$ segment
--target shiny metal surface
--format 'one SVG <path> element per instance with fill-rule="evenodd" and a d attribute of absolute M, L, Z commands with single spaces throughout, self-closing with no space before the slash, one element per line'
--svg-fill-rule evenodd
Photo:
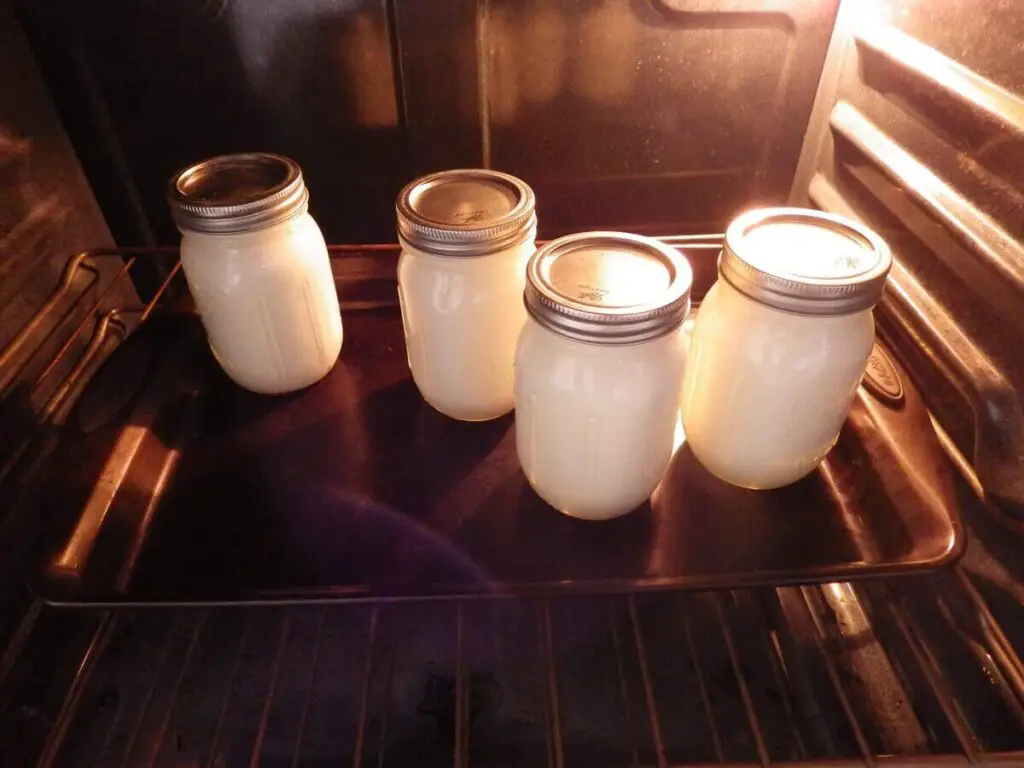
<path fill-rule="evenodd" d="M 1020 216 L 1024 171 L 1021 137 L 1024 133 L 1024 82 L 1020 77 L 1021 51 L 1012 41 L 1020 37 L 1024 18 L 1002 0 L 921 4 L 910 0 L 890 0 L 883 4 L 843 4 L 794 180 L 791 199 L 857 218 L 880 233 L 891 246 L 897 262 L 890 291 L 880 312 L 881 326 L 926 398 L 954 453 L 965 457 L 994 507 L 1019 517 L 1022 502 L 1024 361 L 1018 351 L 1024 324 L 1020 311 L 1024 227 Z"/>
<path fill-rule="evenodd" d="M 69 257 L 85 248 L 111 243 L 111 234 L 42 77 L 39 66 L 8 2 L 0 2 L 0 65 L 4 81 L 0 102 L 0 550 L 0 648 L 0 685 L 6 690 L 25 678 L 24 659 L 42 651 L 35 633 L 53 625 L 34 605 L 34 597 L 21 580 L 26 555 L 29 559 L 38 521 L 25 513 L 26 484 L 32 470 L 44 464 L 46 444 L 51 445 L 82 385 L 117 340 L 116 324 L 107 313 L 136 301 L 132 284 L 115 280 L 122 265 L 119 258 L 98 265 L 87 253 L 69 262 Z M 0 761 L 15 764 L 35 759 L 39 755 L 41 718 L 37 709 L 14 710 L 3 704 L 0 716 Z M 79 324 L 85 326 L 56 366 L 49 364 Z M 78 636 L 66 627 L 57 635 L 70 642 Z M 95 298 L 103 300 L 99 311 L 92 311 Z M 62 669 L 80 665 L 81 656 Z"/>
<path fill-rule="evenodd" d="M 648 232 L 716 230 L 750 204 L 806 204 L 812 179 L 823 181 L 892 244 L 905 274 L 904 323 L 916 340 L 888 346 L 899 375 L 941 421 L 944 448 L 980 497 L 964 519 L 972 543 L 956 570 L 917 578 L 707 593 L 468 601 L 453 605 L 131 611 L 57 611 L 5 581 L 0 632 L 15 639 L 0 664 L 0 762 L 29 765 L 722 765 L 943 766 L 1024 764 L 1022 527 L 1005 513 L 1017 472 L 1011 412 L 1022 386 L 1020 292 L 1009 275 L 1021 229 L 1021 13 L 1007 0 L 847 2 L 825 72 L 819 72 L 837 4 L 834 0 L 655 0 L 615 4 L 593 0 L 269 0 L 161 3 L 24 0 L 17 3 L 57 105 L 119 243 L 176 238 L 160 190 L 170 172 L 198 156 L 263 147 L 293 155 L 310 168 L 318 215 L 332 241 L 392 239 L 394 194 L 408 178 L 438 168 L 485 164 L 513 171 L 536 184 L 547 235 L 608 225 Z M 0 214 L 6 254 L 29 254 L 0 264 L 0 332 L 14 333 L 46 301 L 68 253 L 86 246 L 72 230 L 95 220 L 89 202 L 69 208 L 63 194 L 85 189 L 72 162 L 40 127 L 36 80 L 18 75 L 0 102 L 0 117 L 18 130 L 0 137 L 0 180 L 11 181 Z M 36 436 L 34 415 L 53 401 L 58 423 L 79 395 L 67 377 L 92 339 L 92 324 L 125 302 L 105 289 L 121 265 L 91 288 L 88 268 L 12 357 L 33 398 L 11 387 L 2 442 Z M 395 251 L 362 249 L 344 261 L 361 278 L 338 286 L 351 307 L 377 312 L 394 304 L 392 285 L 376 275 Z M 75 408 L 83 428 L 107 425 L 126 403 L 95 395 Z M 0 529 L 4 554 L 25 551 L 36 515 Z M 118 382 L 145 363 L 148 345 L 136 343 L 119 361 Z M 696 268 L 695 299 L 714 278 L 715 244 L 700 243 L 711 258 Z M 140 480 L 156 480 L 170 467 L 162 450 Z M 917 465 L 896 456 L 892 476 L 912 476 Z M 186 420 L 152 434 L 174 443 Z M 0 481 L 3 507 L 21 482 Z M 882 396 L 864 412 L 877 419 Z M 806 121 L 819 77 L 818 106 Z"/>
<path fill-rule="evenodd" d="M 863 590 L 840 584 L 819 588 L 740 590 L 725 598 L 707 594 L 556 599 L 536 602 L 476 601 L 455 607 L 393 606 L 340 608 L 78 613 L 69 617 L 111 616 L 95 632 L 89 662 L 68 671 L 72 691 L 54 704 L 55 726 L 48 734 L 39 765 L 76 765 L 84 757 L 134 766 L 179 761 L 301 764 L 306 761 L 403 764 L 413 757 L 452 765 L 536 764 L 547 755 L 552 764 L 763 765 L 767 764 L 889 765 L 1012 765 L 1024 758 L 1019 729 L 1012 728 L 1024 642 L 1010 605 L 990 586 L 991 565 L 971 558 L 954 581 L 928 576 L 912 594 L 894 593 L 907 606 L 893 611 L 894 595 L 869 580 Z M 382 256 L 393 266 L 395 247 L 385 251 L 349 251 L 343 261 L 353 269 L 341 290 L 354 300 L 361 294 L 346 286 L 354 275 L 371 300 Z M 34 612 L 6 666 L 16 672 L 26 667 L 22 655 L 54 634 L 53 618 L 70 615 L 43 607 Z M 972 665 L 992 682 L 994 696 L 973 698 L 967 683 Z M 14 674 L 4 695 L 35 701 L 23 675 Z M 957 649 L 961 634 L 972 651 L 957 662 L 933 648 Z M 990 539 L 974 511 L 968 517 L 976 543 Z M 695 255 L 713 263 L 716 252 L 684 239 Z M 943 605 L 952 613 L 936 625 L 924 610 Z M 922 723 L 927 742 L 922 745 L 908 719 Z M 63 644 L 72 655 L 78 646 L 64 633 Z M 901 642 L 928 637 L 929 647 Z M 533 631 L 538 641 L 524 644 L 522 634 Z M 706 284 L 715 271 L 701 268 Z"/>
<path fill-rule="evenodd" d="M 528 311 L 541 325 L 567 337 L 595 343 L 628 344 L 659 337 L 678 327 L 689 314 L 693 271 L 685 257 L 678 250 L 650 238 L 614 232 L 589 232 L 563 237 L 546 244 L 532 256 L 528 265 L 524 301 Z"/>
<path fill-rule="evenodd" d="M 1024 247 L 1009 233 L 890 138 L 853 106 L 840 102 L 833 110 L 829 121 L 833 130 L 859 148 L 905 192 L 967 247 L 977 259 L 991 269 L 1002 283 L 1024 297 Z M 1021 126 L 1024 131 L 1024 99 L 1020 104 Z"/>
<path fill-rule="evenodd" d="M 790 208 L 771 208 L 750 210 L 732 222 L 727 230 L 719 268 L 722 277 L 746 296 L 772 307 L 802 314 L 825 315 L 847 314 L 872 308 L 881 298 L 892 260 L 888 246 L 876 233 L 850 219 L 809 210 Z"/>
<path fill-rule="evenodd" d="M 198 162 L 174 174 L 167 185 L 167 197 L 175 223 L 184 230 L 214 234 L 233 234 L 265 228 L 306 212 L 309 196 L 299 165 L 289 158 L 267 153 L 249 153 L 219 156 Z"/>
<path fill-rule="evenodd" d="M 745 492 L 714 480 L 683 445 L 650 504 L 612 524 L 593 525 L 562 519 L 530 492 L 515 460 L 514 428 L 506 418 L 481 427 L 448 421 L 425 406 L 408 377 L 395 303 L 393 261 L 380 259 L 364 273 L 360 253 L 350 251 L 336 262 L 341 296 L 361 297 L 371 311 L 347 313 L 349 354 L 320 385 L 287 400 L 249 396 L 226 382 L 209 356 L 197 319 L 190 312 L 156 312 L 121 348 L 126 358 L 147 360 L 147 373 L 122 393 L 116 356 L 93 379 L 75 419 L 97 424 L 96 410 L 106 415 L 92 431 L 67 433 L 51 466 L 75 469 L 74 476 L 40 488 L 39 505 L 64 511 L 47 530 L 43 570 L 35 586 L 50 602 L 72 604 L 401 599 L 506 593 L 554 593 L 746 585 L 886 574 L 939 567 L 957 560 L 965 545 L 960 518 L 973 504 L 931 432 L 920 397 L 900 368 L 906 396 L 897 408 L 861 391 L 838 445 L 819 474 L 776 493 Z M 269 486 L 251 482 L 252 466 L 274 466 Z M 390 286 L 390 302 L 377 301 L 379 282 Z M 692 258 L 714 260 L 714 251 L 697 250 Z M 134 407 L 109 408 L 107 397 Z"/>
<path fill-rule="evenodd" d="M 525 182 L 510 175 L 484 169 L 459 169 L 439 172 L 410 182 L 399 194 L 396 204 L 399 241 L 436 255 L 457 256 L 479 256 L 514 247 L 535 236 L 537 226 L 536 203 L 533 191 Z"/>
<path fill-rule="evenodd" d="M 969 454 L 985 493 L 993 501 L 1018 514 L 1024 507 L 1024 477 L 1019 470 L 1024 453 L 1024 415 L 1019 398 L 1009 381 L 988 355 L 973 342 L 951 316 L 897 260 L 890 276 L 890 289 L 881 310 L 882 329 L 916 370 L 932 407 L 943 407 L 929 375 L 941 376 L 967 404 L 973 416 L 974 441 Z M 811 201 L 823 209 L 849 216 L 855 214 L 849 203 L 827 179 L 819 175 L 812 180 L 809 194 Z"/>
<path fill-rule="evenodd" d="M 862 590 L 839 584 L 683 596 L 671 594 L 461 602 L 454 605 L 371 606 L 111 612 L 66 702 L 39 766 L 75 765 L 87 757 L 131 766 L 172 763 L 265 764 L 597 765 L 785 766 L 894 766 L 1017 765 L 1024 757 L 1024 739 L 1006 682 L 994 677 L 989 728 L 970 719 L 967 699 L 949 699 L 948 676 L 965 677 L 984 669 L 979 659 L 962 668 L 934 646 L 956 647 L 956 632 L 933 622 L 928 613 L 949 600 L 955 620 L 969 623 L 973 611 L 989 609 L 975 591 L 938 577 L 916 581 L 912 596 L 901 587 Z M 1008 650 L 1018 662 L 1023 638 L 1018 632 Z M 888 676 L 887 695 L 877 688 L 879 670 Z M 773 666 L 781 670 L 777 678 L 764 675 Z M 755 626 L 771 640 L 760 644 Z M 993 648 L 981 637 L 979 651 Z"/>

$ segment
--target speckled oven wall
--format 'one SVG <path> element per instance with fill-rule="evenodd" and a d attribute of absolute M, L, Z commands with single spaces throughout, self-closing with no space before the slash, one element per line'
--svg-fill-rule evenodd
<path fill-rule="evenodd" d="M 18 3 L 67 126 L 119 242 L 175 239 L 162 199 L 164 179 L 178 166 L 211 153 L 267 148 L 295 156 L 307 171 L 314 213 L 333 242 L 393 240 L 393 196 L 407 178 L 436 168 L 485 165 L 519 174 L 538 188 L 542 235 L 600 226 L 655 232 L 716 230 L 739 209 L 756 201 L 783 201 L 788 190 L 839 0 L 775 0 L 767 2 L 656 0 L 224 0 L 123 0 L 85 4 L 66 0 Z M 133 195 L 142 203 L 139 211 L 127 204 Z"/>

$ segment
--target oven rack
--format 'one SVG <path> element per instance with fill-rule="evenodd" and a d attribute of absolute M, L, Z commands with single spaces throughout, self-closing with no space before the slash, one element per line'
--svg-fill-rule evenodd
<path fill-rule="evenodd" d="M 339 624 L 349 630 L 329 636 L 342 637 L 360 658 L 357 677 L 335 681 L 349 701 L 351 750 L 329 756 L 357 765 L 390 762 L 401 712 L 392 710 L 389 691 L 405 658 L 393 626 L 422 610 L 439 611 L 451 648 L 435 656 L 451 662 L 436 675 L 421 714 L 439 723 L 429 736 L 413 728 L 456 766 L 478 762 L 476 728 L 493 714 L 467 643 L 481 611 L 516 611 L 535 637 L 534 659 L 544 674 L 537 690 L 543 762 L 568 765 L 579 748 L 571 720 L 572 686 L 558 671 L 567 665 L 556 629 L 583 603 L 606 615 L 613 682 L 619 697 L 627 761 L 637 765 L 716 764 L 940 765 L 987 764 L 1024 765 L 1024 629 L 1020 617 L 1023 588 L 991 552 L 1000 537 L 1019 547 L 1019 528 L 999 515 L 967 521 L 976 541 L 962 563 L 946 574 L 861 583 L 677 595 L 478 601 L 432 606 L 337 606 L 288 608 L 62 611 L 43 606 L 21 587 L 13 591 L 0 674 L 5 713 L 43 712 L 46 723 L 38 764 L 76 764 L 77 748 L 103 731 L 101 746 L 124 764 L 153 764 L 184 749 L 192 739 L 178 721 L 205 695 L 192 692 L 193 678 L 204 678 L 200 650 L 210 644 L 231 651 L 221 692 L 215 730 L 203 758 L 246 753 L 250 764 L 279 761 L 282 738 L 293 746 L 282 764 L 303 764 L 306 723 L 322 708 L 310 684 L 321 679 L 317 664 L 331 653 L 326 629 Z M 36 362 L 32 389 L 47 394 L 36 415 L 40 425 L 58 425 L 103 357 L 166 297 L 178 271 L 174 249 L 104 249 L 72 258 L 54 295 L 0 353 L 5 365 L 28 352 L 51 318 L 73 295 L 76 272 L 98 258 L 121 258 L 125 262 L 51 360 Z M 704 719 L 693 754 L 674 740 L 696 721 L 673 722 L 659 678 L 667 654 L 652 650 L 646 611 L 667 602 L 680 623 L 674 641 L 654 644 L 673 648 L 672 668 L 688 673 L 694 685 L 677 690 Z M 166 258 L 165 279 L 155 294 L 136 306 L 109 306 L 116 282 L 127 279 L 136 258 Z M 24 488 L 46 453 L 28 442 L 0 464 L 0 491 Z M 235 712 L 236 689 L 249 670 L 270 671 L 252 706 Z M 393 246 L 332 247 L 333 254 L 372 264 Z M 735 692 L 741 717 L 721 721 L 715 687 L 721 684 Z M 301 702 L 299 722 L 281 729 L 277 712 L 289 692 Z M 146 646 L 141 637 L 161 639 L 159 658 L 123 660 Z M 25 673 L 44 662 L 57 678 L 44 688 Z M 218 641 L 221 623 L 238 633 L 233 644 Z M 718 648 L 721 669 L 708 664 L 708 648 Z M 830 720 L 820 698 L 834 704 L 839 721 Z M 307 677 L 289 674 L 303 662 Z M 53 637 L 68 641 L 55 649 Z"/>
<path fill-rule="evenodd" d="M 513 732 L 529 764 L 766 766 L 771 765 L 889 766 L 1024 765 L 1024 705 L 1019 648 L 1005 639 L 964 570 L 914 583 L 880 582 L 711 593 L 639 595 L 444 604 L 106 611 L 92 617 L 97 628 L 43 750 L 38 765 L 147 765 L 170 764 L 209 765 L 501 765 L 505 731 Z M 990 691 L 971 691 L 967 683 L 988 677 Z M 585 660 L 573 657 L 586 642 Z"/>

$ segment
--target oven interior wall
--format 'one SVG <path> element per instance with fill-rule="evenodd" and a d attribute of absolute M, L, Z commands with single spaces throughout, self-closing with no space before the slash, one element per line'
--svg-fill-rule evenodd
<path fill-rule="evenodd" d="M 791 197 L 792 201 L 858 217 L 885 236 L 897 257 L 887 296 L 877 316 L 881 331 L 909 366 L 934 415 L 973 468 L 987 498 L 1011 513 L 1024 514 L 1024 420 L 1019 393 L 1024 391 L 1024 360 L 1018 351 L 1024 331 L 1024 115 L 1024 18 L 1020 4 L 998 0 L 890 0 L 844 4 L 824 69 Z"/>
<path fill-rule="evenodd" d="M 37 309 L 43 305 L 60 276 L 67 258 L 79 249 L 112 245 L 111 235 L 42 82 L 28 46 L 7 3 L 0 3 L 0 69 L 3 73 L 3 89 L 0 93 L 0 348 L 8 345 Z M 8 374 L 21 365 L 30 364 L 25 350 L 4 353 L 2 368 L 6 368 L 0 385 L 9 386 Z M 90 279 L 84 274 L 76 280 L 83 286 Z"/>
<path fill-rule="evenodd" d="M 30 0 L 16 4 L 83 165 L 120 245 L 176 241 L 163 198 L 165 181 L 174 170 L 201 157 L 223 152 L 267 149 L 296 157 L 308 177 L 314 214 L 330 242 L 394 241 L 393 200 L 400 187 L 413 176 L 441 168 L 485 166 L 518 174 L 537 189 L 542 237 L 599 226 L 658 233 L 720 230 L 732 214 L 754 203 L 786 201 L 839 0 L 773 0 L 769 2 L 697 2 L 681 0 L 255 0 L 243 3 L 224 0 L 122 0 L 85 4 L 71 0 Z"/>
<path fill-rule="evenodd" d="M 446 166 L 487 165 L 520 174 L 537 188 L 544 236 L 597 225 L 653 232 L 718 231 L 748 204 L 789 201 L 857 214 L 891 240 L 902 270 L 878 318 L 992 503 L 969 522 L 971 547 L 963 563 L 949 572 L 919 579 L 699 594 L 420 606 L 70 612 L 35 604 L 15 574 L 26 529 L 0 526 L 0 765 L 239 763 L 355 764 L 660 764 L 732 760 L 752 767 L 776 760 L 871 762 L 873 754 L 965 756 L 982 763 L 990 752 L 1024 749 L 1024 576 L 1019 557 L 1022 528 L 1011 520 L 1020 466 L 1021 268 L 1024 108 L 1023 20 L 1009 0 L 846 0 L 795 0 L 248 0 L 114 1 L 0 0 L 0 341 L 6 344 L 46 300 L 68 255 L 89 245 L 174 243 L 162 186 L 175 167 L 213 153 L 267 148 L 296 156 L 308 173 L 316 216 L 333 242 L 392 241 L 394 193 L 412 175 Z M 63 370 L 34 383 L 55 351 L 111 279 L 86 270 L 74 278 L 74 300 L 60 301 L 13 365 L 0 365 L 2 460 L 39 423 Z M 22 487 L 2 478 L 0 509 L 11 509 Z M 109 296 L 110 307 L 134 304 L 130 296 Z"/>
<path fill-rule="evenodd" d="M 8 3 L 0 2 L 0 193 L 0 554 L 0 638 L 7 639 L 20 620 L 22 610 L 31 602 L 19 579 L 34 522 L 19 515 L 24 488 L 17 471 L 39 459 L 30 446 L 31 439 L 59 424 L 67 398 L 76 388 L 61 389 L 101 326 L 103 315 L 114 307 L 138 303 L 130 282 L 109 292 L 107 288 L 122 265 L 113 260 L 99 262 L 86 258 L 69 259 L 85 249 L 112 245 L 110 233 L 46 89 L 27 42 Z M 57 366 L 48 365 L 78 326 L 84 329 Z M 88 310 L 98 301 L 100 311 L 92 315 Z"/>

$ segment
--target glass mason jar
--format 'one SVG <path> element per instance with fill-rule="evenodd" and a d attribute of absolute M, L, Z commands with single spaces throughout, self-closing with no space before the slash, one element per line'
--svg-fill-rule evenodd
<path fill-rule="evenodd" d="M 198 163 L 179 172 L 169 182 L 168 197 L 172 215 L 182 235 L 180 252 L 182 268 L 209 339 L 212 353 L 227 375 L 242 387 L 263 394 L 278 394 L 307 387 L 325 376 L 337 360 L 342 342 L 342 326 L 338 299 L 323 235 L 307 211 L 308 195 L 299 166 L 289 158 L 263 153 L 218 156 Z"/>
<path fill-rule="evenodd" d="M 416 180 L 403 189 L 397 201 L 398 236 L 403 248 L 398 267 L 398 285 L 409 367 L 416 385 L 426 401 L 443 414 L 463 421 L 480 421 L 498 418 L 514 409 L 513 368 L 516 340 L 525 319 L 523 296 L 526 265 L 535 248 L 536 222 L 534 193 L 522 180 L 490 170 L 446 170 Z"/>
<path fill-rule="evenodd" d="M 692 270 L 680 253 L 654 240 L 629 234 L 596 232 L 560 238 L 539 249 L 529 263 L 524 297 L 529 317 L 521 333 L 516 354 L 515 392 L 517 452 L 525 475 L 537 494 L 553 507 L 572 517 L 599 521 L 620 516 L 641 505 L 657 487 L 672 456 L 674 433 L 679 411 L 679 395 L 687 355 L 683 324 L 689 311 Z"/>
<path fill-rule="evenodd" d="M 872 308 L 879 302 L 891 264 L 890 250 L 877 234 L 851 220 L 804 209 L 781 208 L 750 211 L 729 226 L 719 264 L 719 279 L 706 296 L 697 314 L 682 397 L 683 426 L 688 444 L 701 464 L 720 479 L 749 489 L 770 489 L 790 484 L 813 471 L 836 442 L 875 341 Z"/>

